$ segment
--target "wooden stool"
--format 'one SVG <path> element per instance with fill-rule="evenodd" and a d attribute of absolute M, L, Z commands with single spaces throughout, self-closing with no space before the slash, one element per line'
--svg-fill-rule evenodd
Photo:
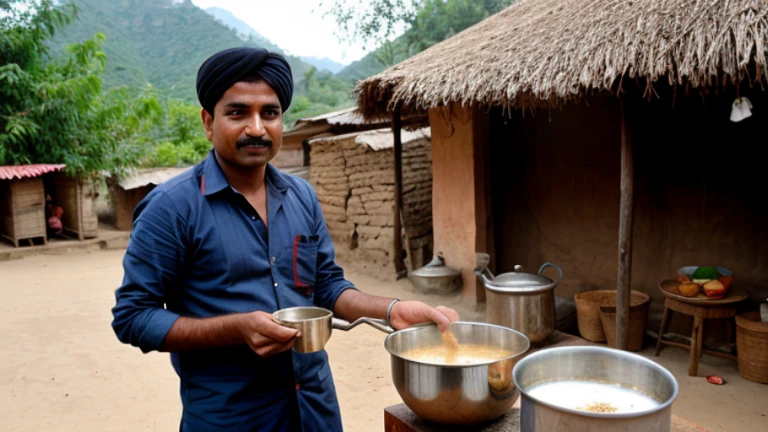
<path fill-rule="evenodd" d="M 659 355 L 662 344 L 672 345 L 690 350 L 689 371 L 689 376 L 697 376 L 698 362 L 703 352 L 716 356 L 733 360 L 737 360 L 737 356 L 720 352 L 702 349 L 702 345 L 705 319 L 727 319 L 727 342 L 732 344 L 733 336 L 733 324 L 731 320 L 736 316 L 736 307 L 732 304 L 694 304 L 666 297 L 663 314 L 654 356 Z M 664 340 L 663 335 L 667 328 L 671 311 L 673 311 L 692 316 L 694 320 L 690 345 Z"/>

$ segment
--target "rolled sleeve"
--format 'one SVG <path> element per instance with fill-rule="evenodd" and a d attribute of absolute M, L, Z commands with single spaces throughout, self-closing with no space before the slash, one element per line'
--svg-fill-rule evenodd
<path fill-rule="evenodd" d="M 326 309 L 333 311 L 336 301 L 343 291 L 350 289 L 357 289 L 351 282 L 344 277 L 344 271 L 335 261 L 335 251 L 333 243 L 327 228 L 323 214 L 316 196 L 310 186 L 310 194 L 314 211 L 315 225 L 315 233 L 317 233 L 319 238 L 317 261 L 317 281 L 315 297 L 315 304 Z"/>
<path fill-rule="evenodd" d="M 182 267 L 184 254 L 183 225 L 171 201 L 165 193 L 152 193 L 137 207 L 134 227 L 123 263 L 125 275 L 122 285 L 115 291 L 116 303 L 112 310 L 113 316 L 112 327 L 120 341 L 140 348 L 144 352 L 160 350 L 167 334 L 180 315 L 165 308 L 178 282 L 179 271 Z"/>

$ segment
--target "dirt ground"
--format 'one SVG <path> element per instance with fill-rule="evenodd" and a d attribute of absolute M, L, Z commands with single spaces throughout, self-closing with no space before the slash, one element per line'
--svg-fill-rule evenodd
<path fill-rule="evenodd" d="M 0 429 L 6 431 L 168 431 L 177 430 L 181 407 L 178 392 L 178 382 L 166 354 L 142 354 L 138 349 L 118 343 L 110 326 L 114 292 L 122 277 L 121 261 L 124 250 L 107 251 L 77 251 L 61 255 L 41 255 L 0 263 L 0 332 L 3 336 L 0 352 Z M 705 355 L 700 364 L 700 377 L 687 377 L 687 352 L 670 346 L 656 360 L 671 370 L 680 382 L 680 396 L 673 406 L 673 413 L 713 431 L 764 431 L 768 413 L 768 386 L 741 379 L 735 363 Z M 328 347 L 346 431 L 383 431 L 383 407 L 402 402 L 390 380 L 389 357 L 383 346 L 384 334 L 367 326 L 360 326 L 348 332 L 335 332 Z M 407 299 L 421 299 L 433 305 L 443 304 L 457 308 L 465 320 L 482 320 L 482 315 L 459 304 L 458 299 L 416 295 L 407 280 L 395 282 L 389 274 L 373 277 L 375 271 L 347 266 L 347 276 L 363 291 Z M 713 372 L 723 376 L 728 384 L 720 387 L 708 384 L 703 377 Z"/>

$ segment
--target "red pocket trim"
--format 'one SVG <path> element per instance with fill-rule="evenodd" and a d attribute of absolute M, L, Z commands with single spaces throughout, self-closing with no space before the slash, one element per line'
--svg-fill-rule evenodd
<path fill-rule="evenodd" d="M 299 241 L 301 236 L 296 236 L 294 241 L 293 254 L 293 262 L 294 282 L 296 288 L 304 288 L 306 294 L 311 294 L 311 288 L 308 284 L 303 283 L 299 280 L 297 268 L 298 252 Z"/>

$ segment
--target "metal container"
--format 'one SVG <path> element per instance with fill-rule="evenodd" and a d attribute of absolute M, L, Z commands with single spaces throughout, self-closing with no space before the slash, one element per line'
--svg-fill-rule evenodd
<path fill-rule="evenodd" d="M 672 404 L 678 394 L 678 383 L 670 372 L 654 362 L 636 354 L 605 347 L 573 346 L 547 349 L 528 355 L 517 363 L 513 370 L 513 381 L 522 394 L 521 407 L 521 432 L 531 432 L 565 430 L 570 432 L 613 431 L 639 432 L 654 431 L 671 431 Z M 541 384 L 554 384 L 562 387 L 555 389 L 559 397 L 569 399 L 575 381 L 601 384 L 618 385 L 622 392 L 627 391 L 653 399 L 653 403 L 635 412 L 623 411 L 612 413 L 589 412 L 566 407 L 561 403 L 552 403 L 552 399 L 545 400 L 532 396 L 532 389 Z M 576 403 L 590 403 L 591 396 L 585 392 L 575 392 L 572 399 Z M 618 406 L 622 403 L 621 398 L 615 398 L 610 402 Z"/>
<path fill-rule="evenodd" d="M 431 262 L 424 266 L 411 272 L 409 278 L 415 290 L 422 293 L 433 294 L 448 294 L 461 290 L 460 270 L 446 266 L 443 258 L 439 256 L 435 256 Z"/>
<path fill-rule="evenodd" d="M 518 357 L 529 349 L 529 341 L 522 333 L 504 327 L 483 323 L 455 322 L 451 328 L 459 344 L 473 343 L 505 348 L 511 351 L 513 355 L 490 362 L 462 365 L 435 364 L 407 359 L 401 355 L 409 349 L 443 344 L 440 332 L 435 325 L 421 325 L 398 331 L 388 336 L 383 344 L 391 356 L 392 378 L 395 386 L 404 403 L 417 415 L 431 422 L 454 425 L 466 425 L 482 423 L 495 419 L 506 413 L 520 397 L 512 379 L 512 369 Z"/>
<path fill-rule="evenodd" d="M 515 266 L 515 271 L 498 275 L 495 278 L 484 264 L 475 271 L 482 276 L 486 292 L 487 320 L 491 323 L 512 328 L 521 332 L 527 336 L 532 343 L 536 343 L 546 340 L 554 330 L 555 322 L 555 305 L 554 290 L 563 277 L 562 269 L 556 265 L 546 262 L 539 269 L 538 274 L 523 273 L 521 266 Z M 546 267 L 554 267 L 559 273 L 559 278 L 555 281 L 541 274 Z"/>
<path fill-rule="evenodd" d="M 360 324 L 365 323 L 387 333 L 391 333 L 395 330 L 388 326 L 385 320 L 362 317 L 352 323 L 333 317 L 333 313 L 329 310 L 317 307 L 295 307 L 278 310 L 273 314 L 273 319 L 279 324 L 300 330 L 301 335 L 296 340 L 293 346 L 293 350 L 303 353 L 317 352 L 323 350 L 329 339 L 333 329 L 346 331 Z"/>
<path fill-rule="evenodd" d="M 348 330 L 364 322 L 388 334 L 384 342 L 384 348 L 390 353 L 393 383 L 404 402 L 413 412 L 424 419 L 438 423 L 460 425 L 476 424 L 495 419 L 507 412 L 518 399 L 520 394 L 513 382 L 512 371 L 518 357 L 529 349 L 531 343 L 523 333 L 505 327 L 483 323 L 456 322 L 451 325 L 451 331 L 459 344 L 478 344 L 507 349 L 512 355 L 491 361 L 474 363 L 469 365 L 439 364 L 413 360 L 403 357 L 403 353 L 414 348 L 445 345 L 442 336 L 436 324 L 423 324 L 396 331 L 382 319 L 360 318 L 351 323 L 334 318 L 331 311 L 317 307 L 296 307 L 277 311 L 272 316 L 278 324 L 300 329 L 302 335 L 296 340 L 293 349 L 299 352 L 313 352 L 322 350 L 330 338 L 332 329 Z"/>

